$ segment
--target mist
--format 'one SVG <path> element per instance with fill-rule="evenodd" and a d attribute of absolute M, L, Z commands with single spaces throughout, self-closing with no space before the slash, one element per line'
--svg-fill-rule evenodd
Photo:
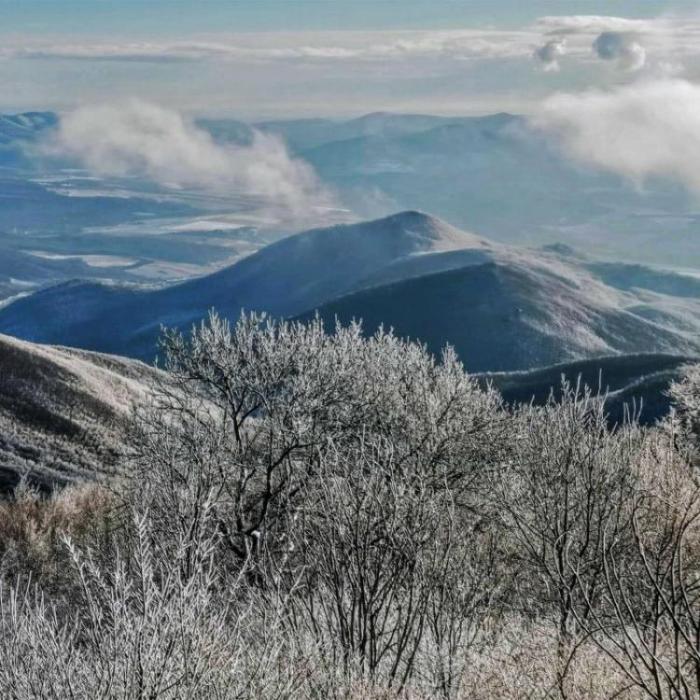
<path fill-rule="evenodd" d="M 209 134 L 176 111 L 139 100 L 130 100 L 122 104 L 106 104 L 80 107 L 62 116 L 58 130 L 42 144 L 43 151 L 49 155 L 74 160 L 95 175 L 140 178 L 168 188 L 200 190 L 220 196 L 241 194 L 261 197 L 280 213 L 290 216 L 301 216 L 311 208 L 328 205 L 332 200 L 331 194 L 321 183 L 311 167 L 301 159 L 291 157 L 282 139 L 253 130 L 250 145 L 216 143 Z"/>
<path fill-rule="evenodd" d="M 578 160 L 618 174 L 640 185 L 651 176 L 666 177 L 681 183 L 690 191 L 700 195 L 700 86 L 683 80 L 657 80 L 639 82 L 609 91 L 593 91 L 556 95 L 546 100 L 532 120 L 533 124 L 558 139 L 568 155 Z"/>

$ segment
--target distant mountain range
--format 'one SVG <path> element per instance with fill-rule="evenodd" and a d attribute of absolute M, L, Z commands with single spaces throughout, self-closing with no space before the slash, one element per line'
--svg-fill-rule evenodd
<path fill-rule="evenodd" d="M 23 476 L 40 488 L 77 481 L 97 479 L 118 471 L 124 455 L 127 423 L 133 403 L 146 397 L 159 372 L 135 361 L 61 348 L 35 345 L 0 335 L 0 493 L 12 489 Z"/>
<path fill-rule="evenodd" d="M 533 128 L 525 117 L 503 113 L 481 117 L 443 117 L 424 115 L 377 113 L 346 121 L 313 119 L 261 123 L 254 127 L 284 138 L 292 151 L 312 165 L 324 182 L 334 185 L 349 207 L 364 217 L 376 217 L 390 210 L 417 208 L 432 212 L 458 226 L 484 233 L 500 241 L 539 245 L 562 241 L 609 258 L 700 267 L 700 248 L 696 243 L 700 222 L 695 200 L 676 184 L 662 180 L 645 181 L 644 187 L 575 162 L 565 155 L 554 137 Z M 202 121 L 201 125 L 220 139 L 240 142 L 250 138 L 250 127 L 234 120 Z"/>
<path fill-rule="evenodd" d="M 508 243 L 542 245 L 561 241 L 611 259 L 700 268 L 700 248 L 696 243 L 700 220 L 695 201 L 679 185 L 660 179 L 645 182 L 643 187 L 574 162 L 563 153 L 554 136 L 534 129 L 526 118 L 505 113 L 481 117 L 445 117 L 426 115 L 378 113 L 344 121 L 317 119 L 264 122 L 250 125 L 233 119 L 202 119 L 198 123 L 219 142 L 250 143 L 254 128 L 284 138 L 293 154 L 312 164 L 323 182 L 335 189 L 343 202 L 361 218 L 374 218 L 402 209 L 416 208 L 432 212 L 455 225 L 487 234 L 490 238 Z M 59 118 L 49 112 L 0 117 L 0 168 L 5 152 L 24 159 L 22 145 L 54 126 Z M 0 228 L 7 226 L 0 205 Z M 123 215 L 119 208 L 110 213 L 115 219 Z M 129 201 L 120 203 L 122 209 L 128 209 Z"/>
<path fill-rule="evenodd" d="M 279 241 L 217 273 L 161 289 L 149 290 L 89 282 L 73 282 L 37 292 L 0 310 L 0 331 L 33 341 L 72 345 L 151 360 L 161 324 L 186 329 L 213 309 L 233 320 L 244 310 L 265 311 L 277 317 L 308 318 L 317 312 L 329 325 L 361 318 L 366 332 L 371 333 L 380 325 L 393 328 L 398 335 L 425 342 L 435 354 L 447 343 L 454 345 L 467 369 L 473 372 L 522 370 L 597 356 L 645 352 L 694 356 L 700 353 L 700 293 L 693 278 L 632 266 L 607 264 L 604 268 L 565 249 L 531 250 L 494 243 L 457 229 L 424 213 L 408 211 L 375 221 L 308 231 Z M 682 290 L 684 294 L 676 297 L 667 292 Z"/>

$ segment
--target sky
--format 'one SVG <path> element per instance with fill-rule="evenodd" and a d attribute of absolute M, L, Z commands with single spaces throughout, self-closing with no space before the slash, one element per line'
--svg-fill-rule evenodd
<path fill-rule="evenodd" d="M 530 113 L 553 94 L 611 88 L 645 80 L 700 78 L 700 11 L 695 0 L 232 0 L 0 0 L 0 111 L 9 112 L 37 109 L 70 110 L 87 105 L 141 98 L 192 115 L 235 116 L 246 120 L 314 116 L 345 117 L 375 111 L 422 112 L 441 114 L 482 114 L 500 111 Z"/>

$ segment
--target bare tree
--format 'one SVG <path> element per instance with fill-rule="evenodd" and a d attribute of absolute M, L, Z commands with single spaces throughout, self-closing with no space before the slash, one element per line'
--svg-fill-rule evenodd
<path fill-rule="evenodd" d="M 700 463 L 700 365 L 686 367 L 681 380 L 673 383 L 670 388 L 669 392 L 673 405 L 673 410 L 671 416 L 667 422 L 668 426 L 676 437 L 677 445 L 688 454 L 689 458 L 697 464 Z"/>
<path fill-rule="evenodd" d="M 597 597 L 591 596 L 581 574 L 581 564 L 576 552 L 566 551 L 567 583 L 580 601 L 574 612 L 581 627 L 627 676 L 630 685 L 657 700 L 689 700 L 700 696 L 700 487 L 686 462 L 674 453 L 663 437 L 656 437 L 651 450 L 639 464 L 639 476 L 623 527 L 626 534 L 631 532 L 632 548 L 621 537 L 618 523 L 607 519 L 601 523 L 601 540 L 602 583 Z"/>
<path fill-rule="evenodd" d="M 512 455 L 493 483 L 493 491 L 512 545 L 512 556 L 520 568 L 522 604 L 529 615 L 555 615 L 559 645 L 559 693 L 566 696 L 566 674 L 585 628 L 580 625 L 591 611 L 580 613 L 582 600 L 598 601 L 605 578 L 603 553 L 607 537 L 614 537 L 622 549 L 632 541 L 625 514 L 634 489 L 634 463 L 640 448 L 641 434 L 633 425 L 614 431 L 609 430 L 604 409 L 604 398 L 564 384 L 561 402 L 550 401 L 544 408 L 526 407 L 516 417 L 517 431 L 513 432 Z M 576 560 L 575 572 L 568 567 L 573 556 Z"/>

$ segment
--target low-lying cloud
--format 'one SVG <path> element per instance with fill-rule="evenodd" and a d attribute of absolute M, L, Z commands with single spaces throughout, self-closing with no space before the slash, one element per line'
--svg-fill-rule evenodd
<path fill-rule="evenodd" d="M 648 177 L 661 176 L 677 180 L 695 193 L 700 194 L 700 86 L 683 80 L 664 80 L 639 82 L 608 92 L 594 91 L 577 94 L 560 94 L 545 101 L 539 113 L 533 120 L 534 125 L 554 135 L 571 156 L 581 161 L 621 175 L 641 185 Z"/>
<path fill-rule="evenodd" d="M 666 26 L 667 22 L 657 19 L 643 20 L 612 16 L 596 15 L 558 15 L 541 17 L 535 25 L 547 34 L 563 35 L 570 34 L 599 34 L 607 31 L 616 32 L 654 32 L 662 25 Z"/>
<path fill-rule="evenodd" d="M 201 190 L 223 196 L 244 194 L 263 198 L 272 207 L 287 215 L 304 215 L 306 208 L 328 204 L 330 199 L 310 166 L 303 161 L 290 156 L 283 142 L 276 137 L 253 130 L 251 145 L 218 144 L 209 134 L 174 111 L 146 102 L 132 100 L 122 105 L 85 106 L 63 116 L 58 131 L 45 146 L 45 150 L 52 155 L 76 160 L 93 173 L 104 176 L 139 177 L 167 187 Z"/>
<path fill-rule="evenodd" d="M 646 60 L 646 50 L 633 35 L 625 32 L 606 31 L 600 34 L 593 43 L 593 50 L 600 59 L 608 61 L 616 61 L 621 68 L 630 71 L 637 71 L 644 67 Z"/>

